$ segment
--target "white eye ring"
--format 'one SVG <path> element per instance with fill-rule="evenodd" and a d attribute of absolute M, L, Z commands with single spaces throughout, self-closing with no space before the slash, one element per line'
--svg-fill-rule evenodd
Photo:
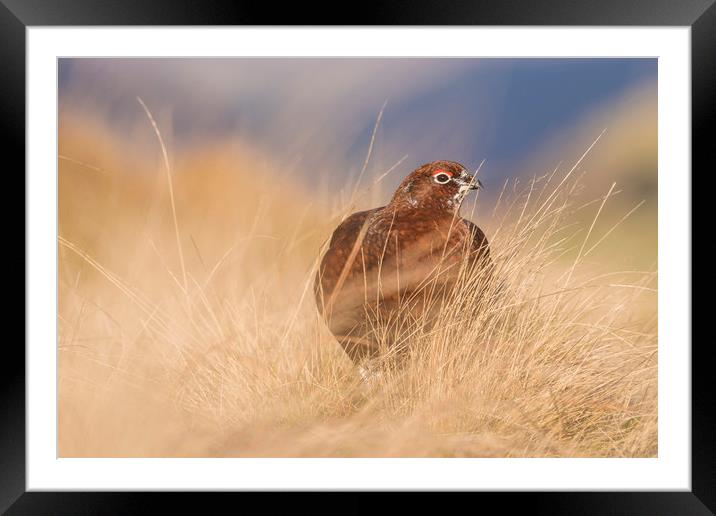
<path fill-rule="evenodd" d="M 434 181 L 439 184 L 445 184 L 449 182 L 451 178 L 448 174 L 444 173 L 439 173 L 434 176 Z"/>

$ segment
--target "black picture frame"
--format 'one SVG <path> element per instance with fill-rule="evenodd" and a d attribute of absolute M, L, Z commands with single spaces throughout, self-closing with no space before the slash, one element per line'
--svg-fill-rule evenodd
<path fill-rule="evenodd" d="M 284 4 L 279 8 L 271 4 L 242 1 L 200 2 L 189 0 L 112 1 L 0 0 L 0 120 L 6 176 L 19 178 L 25 162 L 25 31 L 28 26 L 66 25 L 318 25 L 678 25 L 692 27 L 692 169 L 705 174 L 714 170 L 708 127 L 716 122 L 714 103 L 716 83 L 716 0 L 631 0 L 547 1 L 511 0 L 439 2 L 430 0 L 328 5 Z M 558 514 L 659 514 L 680 515 L 713 514 L 716 509 L 716 419 L 714 415 L 711 379 L 714 363 L 709 354 L 710 339 L 692 341 L 692 488 L 691 492 L 471 493 L 468 503 L 497 502 L 501 511 L 517 509 Z M 258 504 L 266 503 L 268 494 L 228 493 L 210 497 L 206 493 L 189 495 L 131 493 L 25 492 L 25 352 L 18 339 L 5 339 L 0 384 L 0 512 L 11 514 L 76 514 L 152 512 L 168 509 L 168 496 L 178 497 L 183 510 L 207 512 L 216 501 L 232 503 L 236 496 L 250 497 Z M 300 500 L 313 511 L 336 506 L 317 500 L 315 494 L 293 494 L 288 502 L 295 508 Z M 369 501 L 352 494 L 340 503 L 344 510 L 370 509 L 383 502 Z M 428 508 L 423 494 L 414 494 L 403 502 L 404 511 L 411 505 Z M 2 220 L 13 221 L 18 213 L 9 200 L 2 204 L 8 215 Z M 20 245 L 6 245 L 6 252 L 18 266 Z M 15 156 L 16 167 L 7 166 L 10 157 Z M 19 274 L 11 272 L 12 280 L 20 281 Z M 697 227 L 702 218 L 691 216 Z"/>

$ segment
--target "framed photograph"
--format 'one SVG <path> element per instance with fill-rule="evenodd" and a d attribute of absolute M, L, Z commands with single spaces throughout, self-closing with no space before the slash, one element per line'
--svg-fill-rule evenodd
<path fill-rule="evenodd" d="M 138 491 L 468 491 L 497 497 L 506 507 L 556 513 L 710 514 L 715 510 L 714 429 L 706 370 L 712 363 L 691 337 L 691 169 L 706 166 L 706 129 L 714 113 L 716 7 L 708 0 L 686 6 L 637 2 L 545 2 L 537 12 L 512 3 L 396 6 L 317 26 L 309 11 L 246 14 L 241 5 L 160 2 L 134 7 L 4 1 L 1 10 L 5 75 L 2 104 L 9 148 L 25 166 L 25 348 L 14 346 L 3 383 L 2 482 L 0 509 L 11 514 L 150 511 L 166 501 Z"/>

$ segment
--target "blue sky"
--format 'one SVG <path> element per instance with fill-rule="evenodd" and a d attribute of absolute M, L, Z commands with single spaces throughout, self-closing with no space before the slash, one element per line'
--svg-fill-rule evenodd
<path fill-rule="evenodd" d="M 135 98 L 140 95 L 156 113 L 172 113 L 165 123 L 171 124 L 174 145 L 234 135 L 308 171 L 328 163 L 348 164 L 344 174 L 353 175 L 365 156 L 375 118 L 383 102 L 387 103 L 375 148 L 374 165 L 376 174 L 407 153 L 409 167 L 436 159 L 452 159 L 474 168 L 484 157 L 497 175 L 504 175 L 540 147 L 550 135 L 567 129 L 587 113 L 619 98 L 635 88 L 657 81 L 657 59 L 141 59 L 62 59 L 59 66 L 60 107 L 79 106 L 100 111 L 116 128 L 130 127 L 140 113 Z"/>

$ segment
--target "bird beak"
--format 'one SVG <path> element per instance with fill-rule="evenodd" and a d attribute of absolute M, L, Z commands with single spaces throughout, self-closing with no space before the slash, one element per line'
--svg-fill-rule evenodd
<path fill-rule="evenodd" d="M 483 185 L 479 179 L 463 170 L 459 177 L 458 182 L 461 186 L 467 187 L 466 190 L 472 190 L 483 189 Z"/>

